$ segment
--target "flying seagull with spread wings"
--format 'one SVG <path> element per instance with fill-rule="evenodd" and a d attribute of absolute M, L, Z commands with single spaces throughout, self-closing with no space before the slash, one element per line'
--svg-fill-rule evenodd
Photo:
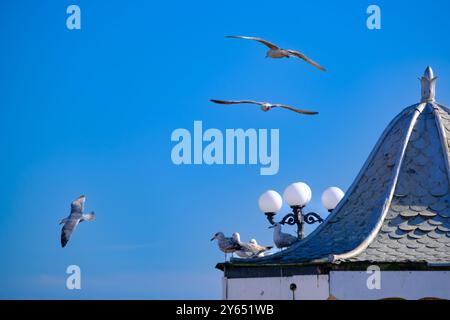
<path fill-rule="evenodd" d="M 94 212 L 86 213 L 88 214 L 83 214 L 84 209 L 85 197 L 83 194 L 71 203 L 71 211 L 68 217 L 61 220 L 60 224 L 64 224 L 61 234 L 61 246 L 65 247 L 75 229 L 80 222 L 87 221 L 91 221 L 95 220 L 95 216 Z"/>
<path fill-rule="evenodd" d="M 301 52 L 293 50 L 287 49 L 283 49 L 272 43 L 268 41 L 261 38 L 245 36 L 225 36 L 228 38 L 235 38 L 251 40 L 257 41 L 267 46 L 269 50 L 266 55 L 266 57 L 275 58 L 280 58 L 293 56 L 301 59 L 323 71 L 328 71 L 317 63 L 309 58 Z"/>
<path fill-rule="evenodd" d="M 281 104 L 275 104 L 267 102 L 261 102 L 250 100 L 244 100 L 230 101 L 224 100 L 210 99 L 210 101 L 215 103 L 218 104 L 253 104 L 260 105 L 262 111 L 266 112 L 274 108 L 278 107 L 290 110 L 301 114 L 308 115 L 314 115 L 318 114 L 318 112 L 306 110 L 298 109 L 287 105 Z"/>

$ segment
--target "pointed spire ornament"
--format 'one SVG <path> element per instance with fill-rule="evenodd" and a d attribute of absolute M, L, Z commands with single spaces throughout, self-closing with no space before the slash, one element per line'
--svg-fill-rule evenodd
<path fill-rule="evenodd" d="M 435 77 L 432 69 L 429 65 L 425 71 L 423 76 L 420 78 L 422 89 L 422 98 L 421 102 L 434 102 L 435 100 L 435 91 L 436 81 L 437 77 Z"/>

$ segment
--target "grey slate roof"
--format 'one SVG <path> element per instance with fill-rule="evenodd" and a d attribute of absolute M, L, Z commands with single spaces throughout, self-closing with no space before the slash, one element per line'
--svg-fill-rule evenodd
<path fill-rule="evenodd" d="M 449 169 L 450 147 L 450 110 L 434 102 L 434 90 L 433 97 L 403 110 L 387 127 L 346 195 L 326 220 L 314 232 L 288 249 L 267 257 L 249 260 L 233 259 L 234 264 L 279 264 L 359 262 L 396 262 L 400 263 L 423 262 L 434 264 L 450 264 L 450 173 Z M 427 71 L 432 74 L 432 70 Z"/>

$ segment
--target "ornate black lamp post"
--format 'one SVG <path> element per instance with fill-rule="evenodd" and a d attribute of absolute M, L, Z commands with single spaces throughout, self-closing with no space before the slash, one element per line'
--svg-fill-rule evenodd
<path fill-rule="evenodd" d="M 320 215 L 314 212 L 304 213 L 305 206 L 310 202 L 312 194 L 311 190 L 307 184 L 300 182 L 294 183 L 287 187 L 283 195 L 285 200 L 291 208 L 292 212 L 288 213 L 281 219 L 280 224 L 297 225 L 297 235 L 298 239 L 304 239 L 304 225 L 307 224 L 322 223 L 324 220 Z M 282 202 L 281 196 L 275 191 L 269 190 L 262 194 L 259 200 L 259 206 L 266 216 L 269 223 L 273 225 L 275 224 L 274 217 L 281 208 Z M 333 210 L 345 194 L 338 188 L 332 187 L 327 189 L 326 189 L 322 195 L 322 202 L 329 212 Z"/>

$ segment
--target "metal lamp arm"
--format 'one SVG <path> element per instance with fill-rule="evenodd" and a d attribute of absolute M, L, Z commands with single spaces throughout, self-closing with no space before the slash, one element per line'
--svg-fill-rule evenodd
<path fill-rule="evenodd" d="M 317 222 L 322 223 L 324 220 L 320 215 L 314 212 L 310 212 L 306 214 L 305 213 L 303 217 L 305 222 L 308 224 L 313 224 Z"/>
<path fill-rule="evenodd" d="M 286 214 L 279 223 L 283 225 L 285 224 L 292 225 L 297 225 L 297 235 L 299 239 L 303 239 L 304 235 L 304 223 L 308 224 L 321 223 L 324 221 L 319 214 L 314 212 L 310 212 L 306 214 L 303 214 L 303 207 L 298 206 L 294 206 L 291 213 Z M 267 219 L 271 225 L 275 224 L 274 218 L 276 213 L 266 213 Z"/>

